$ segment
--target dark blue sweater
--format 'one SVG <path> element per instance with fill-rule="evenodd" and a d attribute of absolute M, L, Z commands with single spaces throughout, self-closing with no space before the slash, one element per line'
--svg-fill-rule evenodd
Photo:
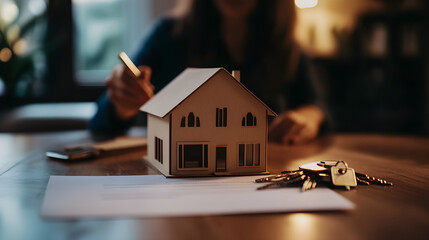
<path fill-rule="evenodd" d="M 202 62 L 196 66 L 188 64 L 188 59 L 186 45 L 182 38 L 174 34 L 175 19 L 163 19 L 158 23 L 142 46 L 134 60 L 137 65 L 146 65 L 152 67 L 152 76 L 151 81 L 155 88 L 155 94 L 187 67 L 223 67 L 229 71 L 241 70 L 241 82 L 270 107 L 278 113 L 307 104 L 314 104 L 321 105 L 308 59 L 305 55 L 300 53 L 296 59 L 296 70 L 293 79 L 286 77 L 284 73 L 287 67 L 282 61 L 283 57 L 281 51 L 272 52 L 267 51 L 262 54 L 253 54 L 263 50 L 255 49 L 246 55 L 246 60 L 241 64 L 236 63 L 228 52 L 224 44 L 219 40 L 216 45 L 212 47 L 216 57 L 208 62 Z M 97 112 L 90 122 L 89 129 L 94 132 L 113 133 L 120 133 L 126 130 L 135 122 L 136 118 L 126 121 L 122 121 L 116 117 L 115 111 L 105 92 L 98 101 L 98 108 Z M 145 123 L 144 119 L 139 121 Z"/>

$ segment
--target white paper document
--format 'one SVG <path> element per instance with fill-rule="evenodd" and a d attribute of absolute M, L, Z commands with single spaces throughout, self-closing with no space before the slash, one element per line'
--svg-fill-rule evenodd
<path fill-rule="evenodd" d="M 354 208 L 354 204 L 328 188 L 317 188 L 303 193 L 299 188 L 281 188 L 257 191 L 256 187 L 263 186 L 253 181 L 261 176 L 241 177 L 170 178 L 166 178 L 161 175 L 146 175 L 144 176 L 51 176 L 47 188 L 41 212 L 42 217 L 55 218 L 84 218 L 107 217 L 167 217 L 230 214 L 269 213 L 280 212 L 320 211 L 333 210 L 350 210 Z"/>

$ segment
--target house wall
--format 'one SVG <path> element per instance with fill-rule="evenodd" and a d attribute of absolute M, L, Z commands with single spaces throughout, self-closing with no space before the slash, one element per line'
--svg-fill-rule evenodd
<path fill-rule="evenodd" d="M 169 140 L 170 140 L 169 134 L 170 128 L 169 121 L 170 115 L 165 116 L 164 118 L 160 118 L 154 115 L 148 114 L 148 153 L 147 160 L 151 163 L 161 171 L 165 176 L 170 174 L 169 170 L 170 162 L 170 154 L 169 150 L 170 148 L 170 144 Z M 155 136 L 162 140 L 162 163 L 159 162 L 159 160 L 155 159 Z"/>
<path fill-rule="evenodd" d="M 249 174 L 265 172 L 266 170 L 267 110 L 263 105 L 238 84 L 232 81 L 231 76 L 227 72 L 220 71 L 210 80 L 203 85 L 180 104 L 172 111 L 172 154 L 171 152 L 172 166 L 171 173 L 178 176 L 183 175 L 210 175 L 216 172 L 216 146 L 227 146 L 227 160 L 226 171 L 222 174 Z M 179 169 L 178 158 L 178 145 L 184 143 L 196 143 L 208 144 L 208 169 Z M 245 144 L 260 144 L 260 166 L 239 166 L 238 159 L 238 147 L 240 143 Z M 227 127 L 216 127 L 216 108 L 223 108 L 227 107 Z M 242 118 L 246 116 L 249 111 L 257 118 L 257 125 L 252 127 L 242 126 Z M 187 127 L 187 118 L 190 112 L 193 112 L 195 117 L 200 117 L 200 127 Z M 181 123 L 182 117 L 186 117 L 186 127 L 180 127 Z"/>

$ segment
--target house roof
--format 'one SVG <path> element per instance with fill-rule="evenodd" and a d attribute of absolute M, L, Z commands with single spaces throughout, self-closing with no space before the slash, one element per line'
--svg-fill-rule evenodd
<path fill-rule="evenodd" d="M 277 114 L 272 110 L 249 90 L 240 82 L 235 80 L 236 79 L 227 72 L 224 68 L 188 68 L 180 74 L 140 108 L 140 110 L 162 118 L 164 117 L 189 96 L 220 71 L 225 71 L 230 75 L 232 80 L 238 84 L 252 96 L 260 102 L 267 110 L 270 116 L 277 116 Z"/>

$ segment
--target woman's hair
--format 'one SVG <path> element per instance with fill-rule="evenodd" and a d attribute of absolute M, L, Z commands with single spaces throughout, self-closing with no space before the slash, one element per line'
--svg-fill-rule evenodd
<path fill-rule="evenodd" d="M 278 54 L 279 51 L 286 55 L 290 55 L 294 45 L 293 35 L 295 23 L 295 8 L 293 0 L 259 0 L 249 18 L 248 28 L 247 45 L 246 50 L 254 51 L 253 56 L 261 60 L 266 54 Z M 221 17 L 219 11 L 212 0 L 188 0 L 184 3 L 182 0 L 180 7 L 185 10 L 176 27 L 176 33 L 185 41 L 187 50 L 187 60 L 189 65 L 199 67 L 205 67 L 199 65 L 210 62 L 215 58 L 216 52 L 216 44 L 221 40 L 220 35 Z"/>

